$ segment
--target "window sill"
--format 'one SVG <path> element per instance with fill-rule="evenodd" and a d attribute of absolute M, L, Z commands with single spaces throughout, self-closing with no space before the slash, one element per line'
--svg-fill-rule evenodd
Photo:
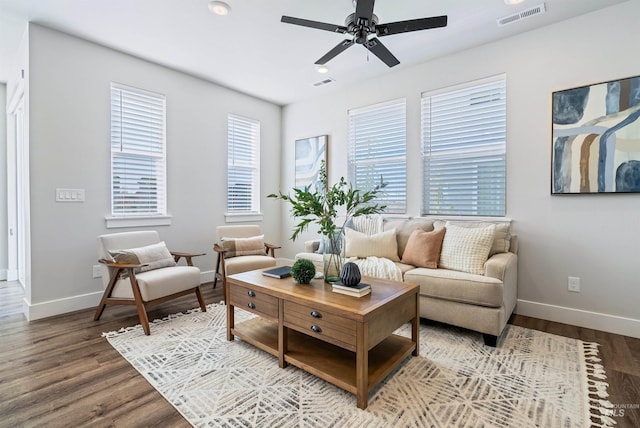
<path fill-rule="evenodd" d="M 150 217 L 105 217 L 106 229 L 117 228 L 137 227 L 152 226 L 164 226 L 171 225 L 172 220 L 172 216 L 154 216 Z"/>
<path fill-rule="evenodd" d="M 251 213 L 225 213 L 225 223 L 249 222 L 263 222 L 263 214 L 259 212 L 253 212 Z"/>

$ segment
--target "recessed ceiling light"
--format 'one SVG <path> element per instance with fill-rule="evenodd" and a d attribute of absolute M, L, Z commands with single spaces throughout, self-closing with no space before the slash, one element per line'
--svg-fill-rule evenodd
<path fill-rule="evenodd" d="M 505 4 L 509 5 L 513 5 L 518 4 L 523 2 L 525 0 L 504 0 Z"/>
<path fill-rule="evenodd" d="M 226 3 L 221 1 L 211 1 L 208 5 L 209 10 L 214 13 L 218 15 L 224 16 L 229 14 L 231 10 L 230 6 Z"/>
<path fill-rule="evenodd" d="M 325 65 L 318 65 L 317 67 L 317 71 L 320 73 L 324 74 L 328 72 L 329 70 L 327 66 Z"/>

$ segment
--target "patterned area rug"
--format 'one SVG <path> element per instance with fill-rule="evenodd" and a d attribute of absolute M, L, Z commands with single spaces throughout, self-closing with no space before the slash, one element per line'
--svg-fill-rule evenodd
<path fill-rule="evenodd" d="M 424 324 L 420 326 L 420 357 L 411 357 L 370 395 L 368 408 L 363 411 L 356 407 L 355 396 L 292 366 L 280 370 L 276 358 L 238 339 L 232 342 L 226 340 L 226 314 L 224 305 L 209 305 L 206 314 L 197 309 L 153 322 L 150 336 L 145 336 L 140 325 L 103 335 L 192 425 L 200 427 L 461 427 L 563 427 L 612 426 L 615 422 L 605 415 L 608 404 L 604 371 L 599 363 L 597 345 L 515 326 L 508 326 L 496 348 L 485 347 L 480 334 L 453 327 Z M 245 311 L 236 311 L 236 322 L 251 318 Z M 408 324 L 398 332 L 409 336 Z"/>

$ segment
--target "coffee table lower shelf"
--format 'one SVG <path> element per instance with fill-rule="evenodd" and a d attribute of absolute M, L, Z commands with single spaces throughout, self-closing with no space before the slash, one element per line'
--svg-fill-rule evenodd
<path fill-rule="evenodd" d="M 284 357 L 285 362 L 300 368 L 337 386 L 351 393 L 357 394 L 356 373 L 356 353 L 339 347 L 293 330 L 288 329 L 288 349 Z M 368 393 L 396 368 L 398 364 L 411 355 L 415 348 L 415 343 L 408 338 L 393 334 L 368 351 Z M 263 318 L 257 317 L 235 325 L 232 329 L 232 334 L 245 341 L 273 355 L 278 357 L 278 324 Z"/>

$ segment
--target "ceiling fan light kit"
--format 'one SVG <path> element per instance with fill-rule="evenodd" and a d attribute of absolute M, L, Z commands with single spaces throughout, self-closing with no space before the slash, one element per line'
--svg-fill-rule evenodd
<path fill-rule="evenodd" d="M 211 1 L 208 5 L 209 10 L 215 14 L 222 16 L 225 16 L 229 14 L 231 10 L 231 8 L 227 3 L 220 1 Z"/>
<path fill-rule="evenodd" d="M 316 65 L 323 65 L 350 47 L 355 44 L 361 44 L 389 67 L 393 67 L 401 62 L 385 47 L 378 37 L 442 27 L 447 25 L 447 15 L 425 18 L 414 19 L 383 24 L 378 24 L 378 18 L 373 12 L 375 0 L 354 0 L 355 12 L 347 16 L 344 26 L 315 21 L 287 16 L 282 16 L 281 22 L 338 33 L 351 35 L 351 39 L 345 39 L 315 62 Z"/>

